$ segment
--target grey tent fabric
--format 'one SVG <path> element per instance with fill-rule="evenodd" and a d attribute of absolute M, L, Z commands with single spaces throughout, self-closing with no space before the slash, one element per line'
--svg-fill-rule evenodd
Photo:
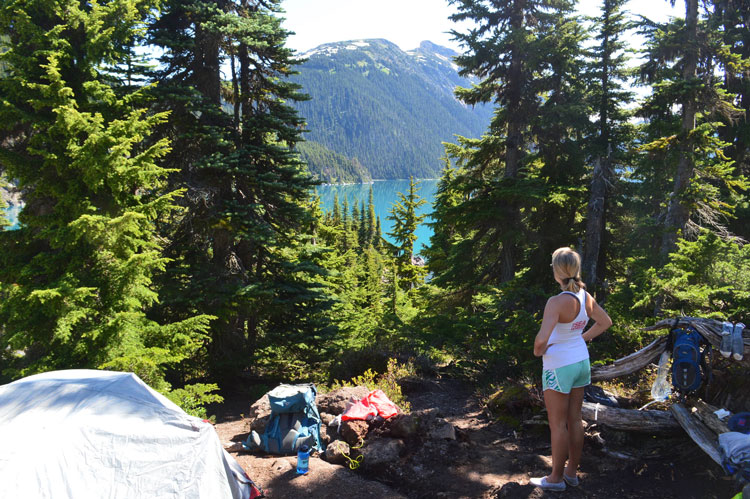
<path fill-rule="evenodd" d="M 127 498 L 244 499 L 250 496 L 250 480 L 236 461 L 225 452 L 212 425 L 188 414 L 131 373 L 88 370 L 66 370 L 34 375 L 0 387 L 0 481 L 3 497 L 68 498 L 106 497 L 111 498 Z"/>

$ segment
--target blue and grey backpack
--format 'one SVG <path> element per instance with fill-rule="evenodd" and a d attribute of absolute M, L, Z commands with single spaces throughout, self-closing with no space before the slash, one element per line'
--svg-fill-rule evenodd
<path fill-rule="evenodd" d="M 310 449 L 323 450 L 320 437 L 321 419 L 315 401 L 317 391 L 313 384 L 305 384 L 293 385 L 281 384 L 267 394 L 271 408 L 271 413 L 268 420 L 264 434 L 260 437 L 253 431 L 244 446 L 249 449 L 257 445 L 270 454 L 294 454 L 303 445 L 307 445 Z"/>
<path fill-rule="evenodd" d="M 670 341 L 672 348 L 672 384 L 675 390 L 686 395 L 699 389 L 710 376 L 709 368 L 706 359 L 712 347 L 692 325 L 683 327 L 675 327 L 670 330 Z"/>

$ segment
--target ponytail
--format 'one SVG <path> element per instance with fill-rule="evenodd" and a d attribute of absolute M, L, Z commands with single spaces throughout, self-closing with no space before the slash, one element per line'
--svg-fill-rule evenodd
<path fill-rule="evenodd" d="M 581 289 L 585 289 L 585 285 L 580 277 L 581 262 L 580 255 L 568 247 L 563 247 L 556 250 L 552 256 L 552 265 L 554 273 L 562 282 L 561 287 L 563 291 L 568 291 L 578 293 Z"/>
<path fill-rule="evenodd" d="M 582 289 L 586 289 L 585 283 L 581 280 L 579 276 L 571 277 L 563 278 L 563 285 L 561 286 L 563 291 L 568 291 L 572 292 L 577 293 Z"/>

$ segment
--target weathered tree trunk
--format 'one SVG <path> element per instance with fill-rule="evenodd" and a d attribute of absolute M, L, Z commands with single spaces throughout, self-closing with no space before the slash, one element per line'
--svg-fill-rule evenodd
<path fill-rule="evenodd" d="M 597 423 L 616 430 L 650 433 L 672 433 L 679 432 L 680 426 L 672 416 L 667 411 L 645 410 L 641 411 L 637 410 L 614 408 L 595 403 L 584 402 L 582 408 L 582 418 L 591 423 Z"/>
<path fill-rule="evenodd" d="M 584 253 L 582 265 L 582 271 L 584 279 L 590 292 L 595 293 L 600 287 L 599 263 L 601 255 L 601 250 L 606 221 L 607 189 L 609 183 L 608 174 L 610 157 L 599 157 L 595 163 L 592 178 L 587 213 L 586 237 L 584 245 Z"/>
<path fill-rule="evenodd" d="M 718 464 L 721 465 L 721 459 L 718 444 L 716 441 L 716 434 L 711 431 L 699 420 L 691 415 L 690 412 L 681 404 L 677 403 L 670 406 L 670 410 L 679 424 L 685 430 L 692 440 Z"/>
<path fill-rule="evenodd" d="M 695 127 L 695 119 L 697 107 L 694 92 L 690 92 L 683 97 L 682 108 L 680 155 L 668 207 L 662 241 L 661 256 L 665 260 L 668 254 L 675 248 L 678 234 L 686 228 L 690 213 L 682 198 L 688 187 L 694 170 L 692 155 L 693 148 L 689 134 Z M 698 54 L 697 40 L 698 0 L 686 0 L 686 33 L 684 62 L 682 75 L 684 82 L 688 82 L 696 77 Z"/>
<path fill-rule="evenodd" d="M 605 0 L 603 8 L 603 36 L 601 44 L 602 52 L 602 61 L 601 78 L 602 92 L 599 108 L 600 130 L 598 143 L 599 155 L 594 164 L 587 213 L 587 221 L 582 268 L 583 277 L 590 291 L 594 293 L 600 288 L 599 284 L 601 280 L 599 264 L 603 260 L 601 248 L 606 226 L 606 213 L 608 188 L 610 184 L 611 160 L 610 128 L 608 108 L 608 96 L 610 89 L 610 48 L 609 29 L 612 6 L 610 0 Z"/>
<path fill-rule="evenodd" d="M 633 373 L 643 368 L 656 359 L 665 349 L 668 337 L 664 336 L 655 340 L 650 344 L 644 348 L 632 354 L 617 360 L 612 364 L 604 366 L 592 368 L 591 377 L 592 381 L 599 381 L 612 379 L 621 376 Z"/>

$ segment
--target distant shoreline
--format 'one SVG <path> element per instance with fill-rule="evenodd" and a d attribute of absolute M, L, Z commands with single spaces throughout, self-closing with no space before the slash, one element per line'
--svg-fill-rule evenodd
<path fill-rule="evenodd" d="M 334 183 L 321 183 L 320 186 L 336 186 L 359 185 L 363 185 L 374 184 L 375 182 L 398 181 L 405 181 L 410 179 L 408 178 L 398 179 L 373 179 L 369 181 L 365 182 L 356 182 Z M 435 180 L 439 180 L 439 178 L 416 178 L 413 180 L 418 181 Z"/>

